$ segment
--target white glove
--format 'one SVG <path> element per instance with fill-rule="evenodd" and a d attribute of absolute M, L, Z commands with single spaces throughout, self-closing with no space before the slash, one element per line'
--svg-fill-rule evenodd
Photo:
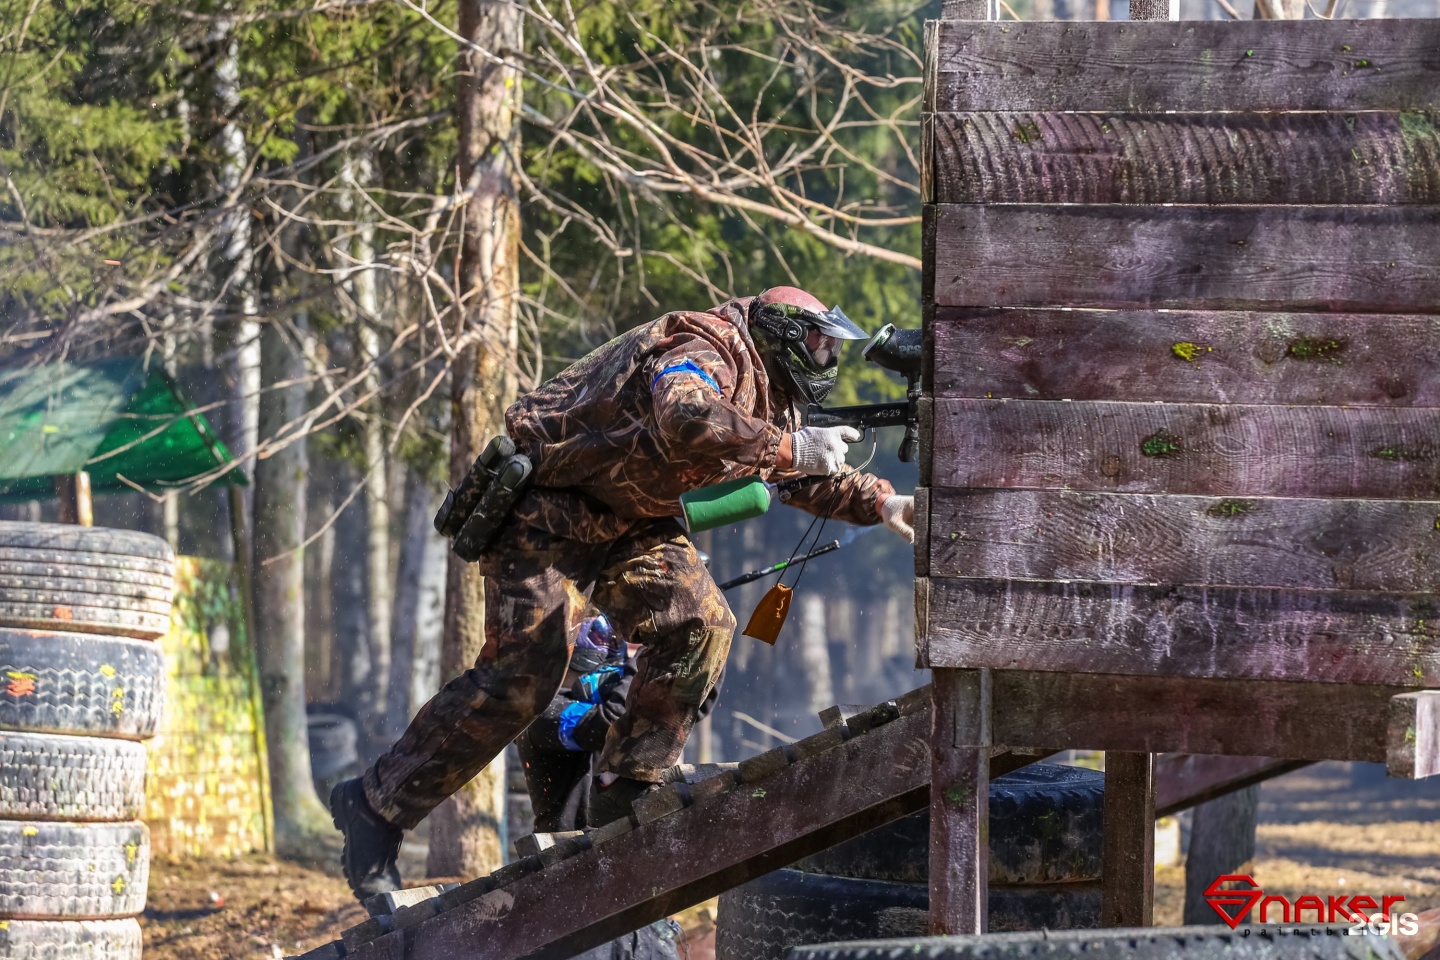
<path fill-rule="evenodd" d="M 791 449 L 793 468 L 809 476 L 834 476 L 844 468 L 848 444 L 860 441 L 863 434 L 855 428 L 847 426 L 834 427 L 805 427 L 792 434 Z"/>
<path fill-rule="evenodd" d="M 890 495 L 882 504 L 880 510 L 884 525 L 901 536 L 909 543 L 914 544 L 915 534 L 913 527 L 914 519 L 914 496 Z"/>

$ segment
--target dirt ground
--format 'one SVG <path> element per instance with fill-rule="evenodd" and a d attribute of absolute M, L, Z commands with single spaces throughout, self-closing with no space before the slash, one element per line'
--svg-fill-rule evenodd
<path fill-rule="evenodd" d="M 1262 790 L 1255 880 L 1268 891 L 1293 897 L 1363 892 L 1406 895 L 1405 909 L 1415 912 L 1440 907 L 1440 779 L 1418 783 L 1390 780 L 1372 767 L 1326 762 L 1266 783 Z M 336 937 L 365 916 L 337 875 L 257 856 L 234 860 L 152 864 L 149 904 L 143 920 L 147 960 L 266 960 L 295 955 Z M 1179 924 L 1182 914 L 1184 875 L 1183 866 L 1157 872 L 1156 923 Z M 421 876 L 424 848 L 407 844 L 403 864 L 408 876 Z"/>

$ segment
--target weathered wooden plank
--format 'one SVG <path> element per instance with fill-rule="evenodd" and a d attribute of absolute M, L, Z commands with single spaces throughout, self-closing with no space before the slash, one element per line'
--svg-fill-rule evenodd
<path fill-rule="evenodd" d="M 1219 405 L 947 399 L 935 403 L 931 505 L 933 542 L 940 490 L 945 487 L 1062 488 L 1111 492 L 1388 498 L 1440 498 L 1440 408 L 1389 409 L 1329 406 Z"/>
<path fill-rule="evenodd" d="M 1431 204 L 1440 202 L 1440 116 L 1419 111 L 1339 113 L 1068 113 L 1028 112 L 933 114 L 924 119 L 932 154 L 930 186 L 935 203 L 1046 203 Z"/>
<path fill-rule="evenodd" d="M 1440 406 L 1440 316 L 1196 311 L 1128 311 L 941 308 L 933 325 L 933 396 L 1046 400 L 1167 401 L 1238 404 L 1318 404 L 1399 407 Z"/>
<path fill-rule="evenodd" d="M 1076 580 L 1103 583 L 1170 584 L 1392 591 L 1417 594 L 1440 589 L 1440 502 L 1274 498 L 1220 498 L 1012 490 L 994 491 L 932 490 L 931 581 L 940 576 L 1032 580 Z"/>
<path fill-rule="evenodd" d="M 1296 206 L 1000 205 L 936 204 L 934 299 L 939 306 L 1168 307 L 1218 309 L 1312 309 L 1431 313 L 1440 312 L 1440 215 L 1429 207 Z"/>
<path fill-rule="evenodd" d="M 1281 760 L 1265 757 L 1226 756 L 1186 754 L 1166 754 L 1157 758 L 1155 772 L 1155 814 L 1157 818 L 1169 816 L 1210 800 L 1309 765 L 1309 761 Z"/>
<path fill-rule="evenodd" d="M 935 578 L 927 581 L 927 621 L 919 640 L 921 665 L 936 668 L 978 667 L 1212 678 L 1265 679 L 1412 687 L 1440 686 L 1440 604 L 1433 595 L 1406 596 L 1355 591 L 1269 590 L 1197 586 L 1144 586 Z"/>
<path fill-rule="evenodd" d="M 1390 776 L 1417 779 L 1440 775 L 1440 690 L 1425 690 L 1401 694 L 1391 698 L 1387 736 L 1387 771 Z"/>
<path fill-rule="evenodd" d="M 1078 673 L 992 671 L 993 731 L 996 742 L 1058 750 L 1071 748 L 1130 751 L 1254 755 L 1267 754 L 1282 759 L 1383 761 L 1386 754 L 1386 725 L 1390 696 L 1401 691 L 1381 686 L 1214 680 L 1168 677 L 1128 677 Z"/>
<path fill-rule="evenodd" d="M 1107 751 L 1105 757 L 1105 801 L 1103 810 L 1101 926 L 1130 928 L 1148 926 L 1153 922 L 1154 876 L 1155 760 L 1153 753 Z"/>
<path fill-rule="evenodd" d="M 988 873 L 988 823 L 990 724 L 991 701 L 989 672 L 981 670 L 937 670 L 932 677 L 931 779 L 930 800 L 929 931 L 931 935 L 980 934 L 987 933 Z"/>
<path fill-rule="evenodd" d="M 1061 111 L 1413 110 L 1440 107 L 1440 20 L 1286 21 L 1191 21 L 1174 23 L 1074 22 L 939 23 L 935 40 L 936 63 L 927 97 L 932 109 L 945 112 L 1034 110 Z"/>

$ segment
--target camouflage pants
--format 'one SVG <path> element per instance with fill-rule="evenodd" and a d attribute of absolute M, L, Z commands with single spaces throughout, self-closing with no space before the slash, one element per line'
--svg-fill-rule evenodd
<path fill-rule="evenodd" d="M 486 643 L 474 667 L 447 683 L 418 713 L 400 740 L 365 772 L 364 787 L 373 809 L 396 825 L 409 830 L 472 778 L 543 712 L 560 687 L 587 600 L 608 616 L 620 635 L 644 646 L 623 714 L 610 731 L 598 769 L 641 780 L 659 781 L 662 771 L 676 763 L 701 706 L 724 664 L 737 621 L 677 520 L 658 519 L 638 522 L 618 539 L 594 545 L 563 539 L 523 524 L 512 524 L 479 562 L 485 578 Z"/>

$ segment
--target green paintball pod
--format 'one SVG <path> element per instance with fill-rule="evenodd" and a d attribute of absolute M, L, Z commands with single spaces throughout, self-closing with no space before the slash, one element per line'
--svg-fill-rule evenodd
<path fill-rule="evenodd" d="M 739 522 L 763 515 L 776 500 L 787 501 L 795 491 L 814 484 L 838 478 L 822 476 L 811 476 L 771 483 L 766 482 L 756 475 L 727 481 L 686 492 L 679 497 L 682 523 L 688 533 L 695 533 Z"/>
<path fill-rule="evenodd" d="M 727 481 L 687 492 L 679 497 L 682 514 L 682 522 L 687 532 L 691 534 L 747 520 L 765 514 L 776 497 L 776 487 L 755 476 Z"/>

